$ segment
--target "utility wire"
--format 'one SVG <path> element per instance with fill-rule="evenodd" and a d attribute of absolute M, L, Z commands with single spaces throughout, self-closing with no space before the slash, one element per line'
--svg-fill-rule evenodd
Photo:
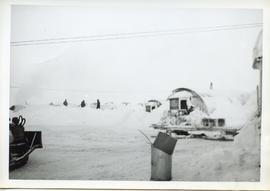
<path fill-rule="evenodd" d="M 56 42 L 57 44 L 59 40 L 61 44 L 62 40 L 72 40 L 70 41 L 66 41 L 69 42 L 84 41 L 85 38 L 92 38 L 87 40 L 98 40 L 117 39 L 114 37 L 121 38 L 129 38 L 134 36 L 137 37 L 140 35 L 145 35 L 143 34 L 152 35 L 150 36 L 156 35 L 155 32 L 158 35 L 165 35 L 162 33 L 169 34 L 176 34 L 185 33 L 200 32 L 204 32 L 204 30 L 208 31 L 225 30 L 248 28 L 253 27 L 258 27 L 262 25 L 260 23 L 256 23 L 254 24 L 235 25 L 231 25 L 229 29 L 228 26 L 205 27 L 203 28 L 190 28 L 182 29 L 182 32 L 178 29 L 169 30 L 165 31 L 150 31 L 146 32 L 128 33 L 109 34 L 103 35 L 99 35 L 85 36 L 68 38 L 64 38 L 46 39 L 36 40 L 22 41 L 12 42 L 13 45 L 17 45 L 21 43 L 26 43 L 37 42 L 46 43 L 46 41 L 58 41 Z M 215 30 L 210 30 L 212 29 L 217 29 Z M 200 29 L 202 30 L 197 30 Z M 47 42 L 50 43 L 52 42 Z"/>
<path fill-rule="evenodd" d="M 228 25 L 209 27 L 186 28 L 178 29 L 151 31 L 142 32 L 124 33 L 109 34 L 99 35 L 84 36 L 72 37 L 61 38 L 41 39 L 37 40 L 17 41 L 11 42 L 11 46 L 21 46 L 34 45 L 55 44 L 65 43 L 84 42 L 92 41 L 107 40 L 123 39 L 134 38 L 147 37 L 162 36 L 175 35 L 188 34 L 195 33 L 210 32 L 221 31 L 232 30 L 261 27 L 263 23 L 250 23 L 250 24 Z"/>
<path fill-rule="evenodd" d="M 32 40 L 18 41 L 17 41 L 10 42 L 14 44 L 19 43 L 38 42 L 48 41 L 61 40 L 78 39 L 85 38 L 100 37 L 113 36 L 126 35 L 141 34 L 156 33 L 169 32 L 185 30 L 189 31 L 190 30 L 209 29 L 232 27 L 252 26 L 255 25 L 262 25 L 262 23 L 249 23 L 251 24 L 247 24 L 229 25 L 224 25 L 208 27 L 200 27 L 186 28 L 182 28 L 166 30 L 155 30 L 143 32 L 122 33 L 110 34 L 97 35 L 72 37 L 53 38 L 47 39 Z"/>

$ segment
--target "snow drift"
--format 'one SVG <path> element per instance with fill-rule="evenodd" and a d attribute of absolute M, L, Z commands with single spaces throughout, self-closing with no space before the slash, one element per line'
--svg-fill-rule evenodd
<path fill-rule="evenodd" d="M 67 107 L 62 105 L 57 106 L 46 104 L 33 104 L 25 105 L 25 108 L 15 113 L 11 111 L 10 116 L 23 115 L 26 119 L 25 130 L 41 130 L 44 148 L 33 153 L 27 165 L 10 173 L 10 179 L 43 179 L 76 180 L 150 180 L 150 146 L 146 143 L 144 137 L 138 132 L 138 128 L 150 137 L 159 133 L 155 129 L 149 128 L 150 124 L 158 122 L 168 108 L 168 103 L 162 100 L 162 105 L 148 114 L 142 105 L 137 103 L 123 104 L 115 102 L 103 105 L 102 110 L 97 110 L 87 105 L 84 109 L 75 104 Z M 236 136 L 234 142 L 221 142 L 193 139 L 186 140 L 182 139 L 178 140 L 173 157 L 173 168 L 172 172 L 173 180 L 190 181 L 258 181 L 260 170 L 260 131 L 259 127 L 260 119 L 256 117 L 256 94 L 234 94 L 229 96 L 216 93 L 216 95 L 204 95 L 203 97 L 211 110 L 210 116 L 217 116 L 226 118 L 227 124 L 236 125 L 241 128 L 240 134 Z"/>

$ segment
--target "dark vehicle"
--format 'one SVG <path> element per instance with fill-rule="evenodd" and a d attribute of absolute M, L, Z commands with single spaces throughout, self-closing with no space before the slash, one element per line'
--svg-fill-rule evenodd
<path fill-rule="evenodd" d="M 41 131 L 25 131 L 24 129 L 24 125 L 26 121 L 22 116 L 18 116 L 20 117 L 16 117 L 12 118 L 12 122 L 9 125 L 10 134 L 9 153 L 9 170 L 13 170 L 20 167 L 24 165 L 28 162 L 29 156 L 31 152 L 38 148 L 42 148 L 43 146 L 42 147 Z"/>

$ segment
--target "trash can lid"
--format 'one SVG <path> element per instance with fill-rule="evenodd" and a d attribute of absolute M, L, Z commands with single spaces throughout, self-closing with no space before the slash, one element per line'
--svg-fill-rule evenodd
<path fill-rule="evenodd" d="M 177 140 L 177 139 L 174 138 L 165 133 L 159 132 L 159 133 L 155 141 L 154 142 L 153 146 L 157 148 L 170 155 L 173 153 Z"/>

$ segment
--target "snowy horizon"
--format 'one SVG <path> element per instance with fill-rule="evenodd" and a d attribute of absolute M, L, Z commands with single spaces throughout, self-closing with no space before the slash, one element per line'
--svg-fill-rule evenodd
<path fill-rule="evenodd" d="M 61 104 L 66 99 L 77 104 L 84 100 L 88 103 L 94 103 L 98 98 L 102 103 L 109 102 L 120 103 L 124 102 L 135 103 L 146 103 L 148 100 L 155 99 L 162 101 L 166 101 L 167 98 L 171 95 L 172 91 L 149 91 L 145 92 L 133 91 L 134 92 L 129 91 L 123 92 L 117 91 L 113 92 L 107 91 L 99 92 L 83 90 L 82 91 L 52 90 L 43 90 L 41 89 L 31 90 L 27 89 L 11 89 L 10 105 L 23 104 L 27 103 L 42 104 L 56 103 Z M 227 90 L 212 90 L 192 89 L 202 96 L 205 94 L 211 94 L 220 96 L 221 95 L 223 96 L 248 95 L 255 92 L 255 90 L 251 91 Z"/>
<path fill-rule="evenodd" d="M 156 9 L 149 7 L 135 9 L 131 7 L 114 6 L 110 8 L 101 6 L 85 7 L 21 6 L 12 6 L 11 31 L 11 60 L 10 77 L 11 95 L 18 88 L 22 90 L 27 89 L 29 95 L 34 94 L 40 89 L 86 91 L 117 93 L 128 92 L 132 95 L 137 92 L 149 92 L 154 95 L 158 92 L 171 92 L 174 88 L 185 87 L 196 90 L 200 89 L 207 90 L 211 82 L 214 84 L 214 89 L 227 90 L 254 91 L 259 81 L 259 71 L 252 69 L 252 53 L 256 39 L 261 27 L 245 28 L 247 24 L 262 23 L 262 10 L 258 9 L 188 9 L 170 8 L 166 7 Z M 18 41 L 48 39 L 93 35 L 100 35 L 126 33 L 183 29 L 188 28 L 199 29 L 207 27 L 229 26 L 233 27 L 241 25 L 237 28 L 213 31 L 171 35 L 142 37 L 66 43 L 56 43 L 16 46 Z M 23 95 L 14 95 L 19 97 Z"/>

